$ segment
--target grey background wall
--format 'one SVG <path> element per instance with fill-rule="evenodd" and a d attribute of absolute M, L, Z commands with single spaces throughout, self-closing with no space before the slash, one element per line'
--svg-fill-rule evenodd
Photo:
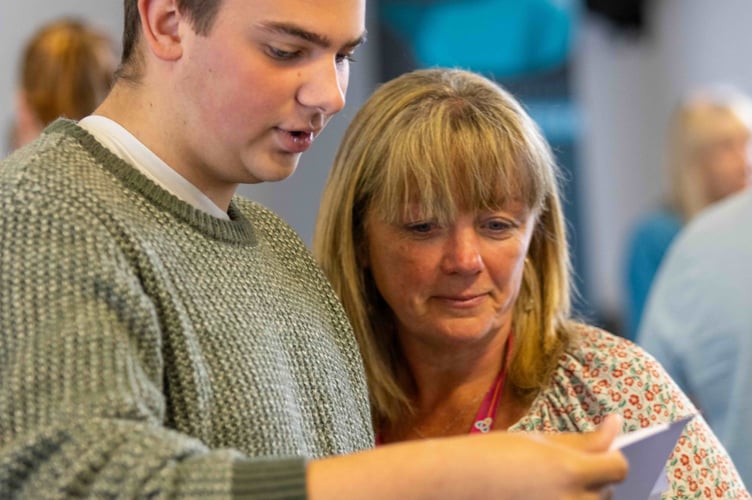
<path fill-rule="evenodd" d="M 585 230 L 585 252 L 593 306 L 609 315 L 619 315 L 621 300 L 619 284 L 626 233 L 638 216 L 658 201 L 666 182 L 661 168 L 663 131 L 671 106 L 678 95 L 695 84 L 719 81 L 731 82 L 752 93 L 752 65 L 747 58 L 752 45 L 746 38 L 752 18 L 752 3 L 747 0 L 664 0 L 651 3 L 653 10 L 647 35 L 636 40 L 616 34 L 600 20 L 584 19 L 578 33 L 573 61 L 574 87 L 582 112 L 581 173 L 580 177 Z M 358 55 L 358 61 L 354 66 L 346 109 L 329 126 L 305 156 L 293 178 L 274 185 L 242 186 L 241 193 L 274 208 L 298 230 L 306 242 L 310 243 L 320 194 L 337 144 L 352 115 L 378 82 L 378 29 L 374 16 L 376 0 L 369 0 L 369 42 Z M 122 4 L 121 0 L 0 0 L 0 138 L 5 139 L 12 115 L 17 59 L 24 41 L 39 24 L 59 15 L 77 15 L 91 20 L 111 32 L 116 39 L 120 37 Z"/>

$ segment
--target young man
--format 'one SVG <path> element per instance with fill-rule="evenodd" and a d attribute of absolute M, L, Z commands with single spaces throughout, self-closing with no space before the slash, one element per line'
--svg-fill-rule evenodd
<path fill-rule="evenodd" d="M 549 438 L 502 434 L 368 449 L 373 446 L 368 399 L 359 352 L 341 307 L 299 238 L 274 213 L 234 195 L 238 184 L 285 179 L 332 115 L 343 108 L 351 54 L 364 38 L 365 0 L 126 0 L 123 63 L 113 90 L 94 114 L 78 123 L 58 120 L 37 141 L 8 158 L 0 173 L 0 496 L 39 498 L 72 496 L 246 498 L 416 498 L 497 496 L 582 497 L 597 495 L 603 486 L 624 476 L 626 465 L 621 454 L 606 451 L 618 428 L 613 422 L 593 435 Z"/>

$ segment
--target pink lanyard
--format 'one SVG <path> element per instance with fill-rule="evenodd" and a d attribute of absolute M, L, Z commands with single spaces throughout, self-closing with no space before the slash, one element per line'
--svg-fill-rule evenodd
<path fill-rule="evenodd" d="M 513 333 L 511 331 L 507 340 L 506 351 L 506 360 L 503 366 L 483 400 L 480 406 L 473 425 L 470 430 L 470 434 L 477 433 L 487 433 L 492 429 L 495 419 L 499 400 L 502 394 L 506 377 L 508 367 L 511 360 L 511 351 L 513 340 Z"/>
<path fill-rule="evenodd" d="M 499 400 L 501 397 L 506 377 L 507 370 L 511 360 L 511 355 L 514 333 L 511 331 L 506 344 L 506 361 L 485 396 L 480 406 L 473 425 L 470 430 L 470 434 L 477 433 L 488 433 L 493 427 L 496 415 Z M 377 433 L 375 443 L 378 446 L 383 444 L 379 435 Z"/>

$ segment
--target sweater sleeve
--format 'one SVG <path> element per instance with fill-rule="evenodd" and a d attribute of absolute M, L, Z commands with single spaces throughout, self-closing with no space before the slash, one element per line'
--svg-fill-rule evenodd
<path fill-rule="evenodd" d="M 75 208 L 76 199 L 45 203 L 26 189 L 13 194 L 4 191 L 0 197 L 0 337 L 0 498 L 55 498 L 78 497 L 140 498 L 301 498 L 305 496 L 305 465 L 303 457 L 252 459 L 232 449 L 211 449 L 193 437 L 169 429 L 165 384 L 165 355 L 157 305 L 145 291 L 147 276 L 139 272 L 138 259 L 119 246 L 108 221 Z"/>

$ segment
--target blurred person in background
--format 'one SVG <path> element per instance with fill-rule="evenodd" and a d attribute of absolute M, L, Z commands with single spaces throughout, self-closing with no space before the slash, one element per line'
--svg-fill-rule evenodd
<path fill-rule="evenodd" d="M 112 85 L 117 63 L 117 56 L 114 43 L 108 34 L 78 19 L 61 18 L 44 25 L 27 41 L 20 62 L 18 89 L 16 97 L 16 113 L 9 140 L 9 149 L 13 150 L 26 144 L 36 138 L 47 125 L 59 117 L 78 120 L 90 114 L 104 98 Z"/>
<path fill-rule="evenodd" d="M 738 89 L 728 85 L 702 87 L 692 91 L 678 103 L 670 120 L 667 145 L 667 163 L 670 185 L 670 193 L 663 207 L 646 215 L 636 225 L 629 237 L 623 278 L 626 316 L 624 336 L 631 340 L 635 339 L 644 307 L 652 282 L 669 246 L 684 224 L 705 207 L 749 186 L 751 172 L 750 143 L 752 136 L 752 100 Z"/>
<path fill-rule="evenodd" d="M 752 297 L 749 290 L 752 277 L 752 190 L 746 190 L 704 210 L 681 231 L 660 268 L 648 300 L 637 338 L 638 342 L 657 359 L 697 406 L 728 451 L 745 483 L 749 486 L 752 482 Z"/>
<path fill-rule="evenodd" d="M 377 442 L 384 444 L 470 434 L 492 435 L 495 431 L 591 431 L 613 412 L 622 416 L 624 432 L 681 419 L 698 413 L 657 362 L 631 342 L 573 319 L 570 313 L 570 268 L 565 225 L 558 190 L 558 168 L 541 132 L 516 99 L 493 82 L 477 74 L 461 70 L 430 69 L 405 74 L 379 87 L 356 115 L 345 134 L 324 191 L 314 241 L 314 252 L 344 305 L 364 354 Z M 686 427 L 666 466 L 667 498 L 704 497 L 749 498 L 728 456 L 703 419 L 697 416 Z"/>

